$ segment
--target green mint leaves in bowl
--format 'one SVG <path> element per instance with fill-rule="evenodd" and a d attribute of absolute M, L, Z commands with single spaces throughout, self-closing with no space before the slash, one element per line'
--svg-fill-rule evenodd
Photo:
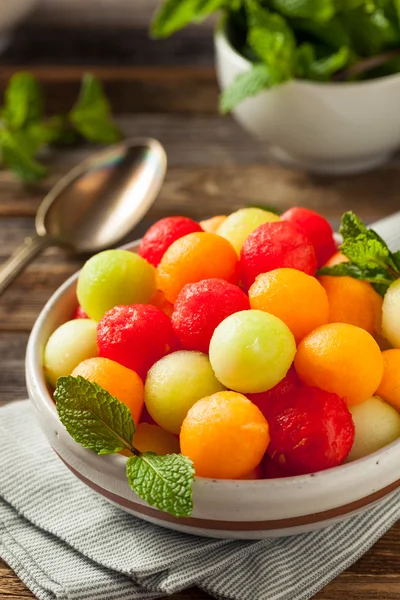
<path fill-rule="evenodd" d="M 300 79 L 323 82 L 330 81 L 356 81 L 367 78 L 374 78 L 399 72 L 400 68 L 400 3 L 396 0 L 165 0 L 153 19 L 150 33 L 157 38 L 165 38 L 192 23 L 200 22 L 213 13 L 219 12 L 224 15 L 228 37 L 237 52 L 253 63 L 253 69 L 238 77 L 223 93 L 221 99 L 221 112 L 228 112 L 246 98 L 293 79 Z"/>
<path fill-rule="evenodd" d="M 100 455 L 114 454 L 124 450 L 131 454 L 127 460 L 126 469 L 127 480 L 133 491 L 144 501 L 160 510 L 178 517 L 190 516 L 193 509 L 192 492 L 192 483 L 195 471 L 189 458 L 176 454 L 161 456 L 148 452 L 142 453 L 134 447 L 135 425 L 129 408 L 98 385 L 81 377 L 66 376 L 58 379 L 54 397 L 59 417 L 68 432 L 76 442 Z"/>

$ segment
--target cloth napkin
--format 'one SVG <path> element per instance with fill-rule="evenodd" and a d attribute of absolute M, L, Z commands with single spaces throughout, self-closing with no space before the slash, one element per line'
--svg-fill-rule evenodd
<path fill-rule="evenodd" d="M 307 600 L 369 549 L 400 517 L 400 492 L 396 492 L 368 512 L 322 531 L 287 538 L 258 541 L 236 541 L 207 539 L 173 532 L 142 521 L 109 504 L 79 481 L 55 455 L 41 431 L 28 401 L 18 401 L 0 409 L 0 555 L 40 600 L 136 600 L 160 598 L 192 586 L 198 586 L 217 598 L 236 600 Z"/>
<path fill-rule="evenodd" d="M 40 600 L 139 600 L 161 598 L 192 586 L 198 586 L 216 598 L 235 600 L 307 600 L 365 553 L 400 517 L 400 490 L 394 493 L 379 504 L 360 515 L 324 530 L 292 537 L 259 541 L 237 541 L 208 539 L 176 533 L 139 520 L 108 503 L 75 478 L 53 452 L 41 431 L 28 401 L 19 401 L 0 409 L 0 555 Z M 400 212 L 374 226 L 386 240 L 394 251 L 400 247 Z"/>

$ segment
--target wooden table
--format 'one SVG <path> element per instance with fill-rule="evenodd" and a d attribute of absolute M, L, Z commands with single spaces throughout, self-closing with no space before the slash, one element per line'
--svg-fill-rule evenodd
<path fill-rule="evenodd" d="M 122 128 L 128 136 L 155 136 L 165 145 L 169 159 L 168 176 L 159 198 L 141 226 L 125 240 L 135 239 L 153 221 L 167 214 L 185 214 L 197 219 L 234 210 L 244 205 L 264 203 L 284 208 L 297 204 L 320 210 L 337 226 L 342 212 L 351 208 L 369 223 L 399 209 L 400 189 L 400 167 L 397 161 L 376 172 L 350 177 L 324 178 L 282 168 L 269 162 L 265 148 L 250 139 L 232 119 L 219 117 L 216 109 L 218 92 L 212 62 L 212 50 L 210 36 L 203 29 L 156 45 L 147 42 L 145 31 L 87 32 L 40 29 L 20 31 L 13 45 L 0 62 L 0 84 L 2 88 L 12 72 L 20 68 L 31 68 L 44 83 L 50 111 L 67 109 L 75 96 L 81 74 L 89 68 L 103 79 Z M 29 332 L 42 306 L 59 285 L 83 263 L 85 257 L 72 257 L 58 249 L 49 249 L 26 270 L 0 299 L 0 404 L 27 397 L 24 374 L 24 354 Z M 316 600 L 371 600 L 392 600 L 400 598 L 400 525 L 396 525 L 373 549 L 316 596 Z M 0 261 L 4 260 L 22 239 L 33 230 L 35 213 L 42 197 L 56 179 L 91 150 L 82 147 L 52 154 L 49 160 L 52 175 L 37 187 L 23 188 L 8 172 L 0 171 Z M 0 561 L 0 599 L 14 600 L 33 597 L 8 567 Z M 203 599 L 210 598 L 204 592 L 194 589 L 175 596 L 176 600 Z M 48 59 L 51 46 L 51 65 Z"/>

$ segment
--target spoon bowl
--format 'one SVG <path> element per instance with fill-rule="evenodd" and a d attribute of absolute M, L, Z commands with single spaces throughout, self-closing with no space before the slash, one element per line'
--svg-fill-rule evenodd
<path fill-rule="evenodd" d="M 153 203 L 159 191 L 165 176 L 166 166 L 166 157 L 162 146 L 154 139 L 133 140 L 110 147 L 88 158 L 59 181 L 42 202 L 36 217 L 36 229 L 39 236 L 51 236 L 54 243 L 68 245 L 76 252 L 97 252 L 115 243 L 126 235 L 145 215 Z"/>

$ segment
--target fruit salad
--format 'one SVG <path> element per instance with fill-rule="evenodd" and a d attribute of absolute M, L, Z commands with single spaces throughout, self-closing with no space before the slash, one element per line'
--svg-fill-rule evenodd
<path fill-rule="evenodd" d="M 162 218 L 146 232 L 136 253 L 125 250 L 105 250 L 89 259 L 78 276 L 77 305 L 71 319 L 52 333 L 44 351 L 44 370 L 62 422 L 75 441 L 100 454 L 119 453 L 126 458 L 127 480 L 134 491 L 149 504 L 178 516 L 189 516 L 193 507 L 191 485 L 194 476 L 238 480 L 284 478 L 319 472 L 368 455 L 400 437 L 400 254 L 391 252 L 384 241 L 350 212 L 343 216 L 341 228 L 343 243 L 338 247 L 327 219 L 311 210 L 297 206 L 279 215 L 269 210 L 248 207 L 198 223 L 184 216 Z"/>

